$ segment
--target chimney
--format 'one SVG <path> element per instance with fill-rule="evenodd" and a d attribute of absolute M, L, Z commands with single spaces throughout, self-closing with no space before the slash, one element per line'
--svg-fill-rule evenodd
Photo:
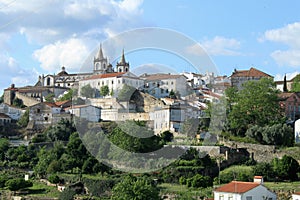
<path fill-rule="evenodd" d="M 262 185 L 263 183 L 263 177 L 261 176 L 254 176 L 254 181 L 252 182 L 257 183 L 258 183 Z"/>

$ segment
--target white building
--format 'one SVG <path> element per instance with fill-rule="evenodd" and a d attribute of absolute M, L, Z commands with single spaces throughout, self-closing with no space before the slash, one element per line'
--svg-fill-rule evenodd
<path fill-rule="evenodd" d="M 186 77 L 183 75 L 163 74 L 144 74 L 139 77 L 145 81 L 144 90 L 147 93 L 157 98 L 161 98 L 168 97 L 170 96 L 170 92 L 173 91 L 177 96 L 182 97 L 183 97 L 189 94 L 188 88 L 189 88 Z"/>
<path fill-rule="evenodd" d="M 70 111 L 69 112 L 77 117 L 86 119 L 87 121 L 94 122 L 99 122 L 101 115 L 101 109 L 98 107 L 97 107 L 90 105 L 76 105 L 66 109 L 66 111 Z"/>
<path fill-rule="evenodd" d="M 0 113 L 3 113 L 7 115 L 12 119 L 15 120 L 19 120 L 21 116 L 22 116 L 25 111 L 25 109 L 23 109 L 16 107 L 3 103 L 1 104 L 0 105 Z"/>
<path fill-rule="evenodd" d="M 300 192 L 296 192 L 292 194 L 292 200 L 300 200 Z"/>
<path fill-rule="evenodd" d="M 136 88 L 140 88 L 144 85 L 144 81 L 139 78 L 133 74 L 129 72 L 118 72 L 114 73 L 111 73 L 94 75 L 90 77 L 83 80 L 79 81 L 79 95 L 82 87 L 88 85 L 97 90 L 100 91 L 102 86 L 108 86 L 110 93 L 109 91 L 109 96 L 116 96 L 118 91 L 122 89 L 124 85 L 132 86 L 132 87 Z M 100 97 L 100 96 L 96 91 L 95 96 L 96 97 Z"/>
<path fill-rule="evenodd" d="M 258 176 L 254 178 L 254 182 L 247 182 L 233 181 L 214 190 L 214 200 L 256 200 L 261 199 L 274 200 L 278 199 L 275 193 L 271 191 L 263 185 L 263 178 Z"/>
<path fill-rule="evenodd" d="M 185 72 L 181 74 L 186 77 L 187 81 L 187 83 L 193 88 L 201 88 L 205 86 L 205 82 L 202 78 L 202 75 L 190 72 Z"/>

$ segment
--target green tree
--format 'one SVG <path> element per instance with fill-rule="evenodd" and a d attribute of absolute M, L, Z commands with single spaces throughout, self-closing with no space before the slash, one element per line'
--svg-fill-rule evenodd
<path fill-rule="evenodd" d="M 79 92 L 75 89 L 70 89 L 69 91 L 60 98 L 59 97 L 59 101 L 72 100 L 73 95 L 77 95 L 77 92 Z"/>
<path fill-rule="evenodd" d="M 271 125 L 282 122 L 283 118 L 277 95 L 279 91 L 276 89 L 274 84 L 272 80 L 267 78 L 263 78 L 258 81 L 249 81 L 244 83 L 243 88 L 235 93 L 231 91 L 231 95 L 230 99 L 231 103 L 231 109 L 228 116 L 229 121 L 229 125 L 232 132 L 238 135 L 244 136 L 247 129 L 251 126 L 257 125 L 260 126 Z M 230 93 L 227 90 L 227 94 Z"/>
<path fill-rule="evenodd" d="M 294 92 L 300 92 L 300 74 L 298 74 L 293 80 L 293 82 L 291 86 L 291 91 Z"/>
<path fill-rule="evenodd" d="M 82 87 L 81 86 L 80 95 L 87 98 L 94 98 L 95 96 L 95 92 L 96 92 L 94 88 L 93 89 L 89 83 L 88 85 L 86 85 Z"/>
<path fill-rule="evenodd" d="M 106 85 L 105 85 L 101 87 L 100 90 L 100 95 L 103 96 L 107 96 L 109 93 L 109 87 Z"/>
<path fill-rule="evenodd" d="M 48 178 L 49 182 L 55 184 L 59 183 L 60 181 L 59 175 L 58 177 L 56 174 L 51 174 Z"/>
<path fill-rule="evenodd" d="M 7 181 L 6 182 L 5 184 L 8 189 L 12 191 L 16 191 L 21 189 L 24 188 L 31 187 L 33 185 L 32 182 L 28 181 L 26 181 L 22 178 L 14 178 L 16 179 L 11 179 Z"/>
<path fill-rule="evenodd" d="M 282 180 L 297 180 L 298 177 L 297 174 L 299 171 L 299 164 L 295 159 L 290 156 L 285 155 L 281 158 L 283 159 L 274 158 L 272 162 L 274 171 L 277 176 Z"/>
<path fill-rule="evenodd" d="M 53 104 L 55 95 L 54 93 L 49 93 L 49 94 L 45 96 L 45 101 L 48 102 L 52 102 Z"/>
<path fill-rule="evenodd" d="M 0 157 L 1 161 L 4 161 L 5 157 L 5 152 L 9 149 L 9 145 L 10 145 L 8 140 L 3 138 L 1 138 L 0 141 Z"/>
<path fill-rule="evenodd" d="M 118 100 L 123 101 L 129 101 L 131 97 L 136 90 L 137 89 L 133 87 L 128 85 L 124 84 L 122 88 L 118 93 Z"/>
<path fill-rule="evenodd" d="M 275 173 L 273 169 L 273 167 L 270 163 L 264 162 L 260 162 L 262 163 L 258 163 L 254 166 L 253 167 L 253 174 L 255 175 L 259 175 L 264 177 L 264 180 L 269 181 L 273 181 L 275 177 Z"/>
<path fill-rule="evenodd" d="M 21 108 L 25 107 L 23 103 L 22 99 L 16 98 L 13 100 L 13 106 L 15 106 Z"/>
<path fill-rule="evenodd" d="M 28 108 L 18 121 L 17 124 L 21 127 L 26 127 L 28 125 L 29 119 L 29 110 Z"/>
<path fill-rule="evenodd" d="M 144 199 L 153 200 L 159 200 L 160 198 L 159 194 L 159 190 L 156 185 L 153 184 L 149 178 L 143 177 L 137 178 L 130 175 L 128 175 L 122 179 L 122 181 L 115 185 L 113 188 L 111 199 L 114 200 L 146 200 Z"/>

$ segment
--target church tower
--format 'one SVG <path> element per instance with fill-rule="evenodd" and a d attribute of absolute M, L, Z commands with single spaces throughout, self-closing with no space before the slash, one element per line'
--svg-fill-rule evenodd
<path fill-rule="evenodd" d="M 102 45 L 100 43 L 100 47 L 98 52 L 96 56 L 95 58 L 94 56 L 94 74 L 103 74 L 107 72 L 108 64 L 107 58 L 104 58 L 102 49 Z"/>
<path fill-rule="evenodd" d="M 121 62 L 117 62 L 117 72 L 129 72 L 129 64 L 130 63 L 126 62 L 124 52 L 124 48 L 122 54 L 120 61 Z"/>

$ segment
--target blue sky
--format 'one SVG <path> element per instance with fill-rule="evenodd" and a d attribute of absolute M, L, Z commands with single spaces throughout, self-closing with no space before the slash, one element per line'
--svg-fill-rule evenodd
<path fill-rule="evenodd" d="M 248 1 L 228 0 L 221 1 L 213 0 L 209 1 L 199 0 L 125 0 L 121 1 L 95 0 L 68 0 L 64 1 L 54 0 L 27 0 L 26 2 L 19 0 L 0 0 L 0 93 L 12 83 L 21 86 L 34 84 L 40 74 L 51 74 L 59 72 L 63 64 L 69 72 L 77 72 L 82 70 L 82 66 L 87 57 L 94 53 L 100 42 L 106 41 L 125 31 L 147 27 L 155 27 L 169 30 L 187 37 L 205 50 L 215 65 L 220 75 L 230 75 L 234 69 L 248 69 L 253 66 L 271 75 L 280 80 L 286 72 L 289 79 L 300 71 L 300 17 L 299 13 L 300 1 L 294 0 L 281 1 L 277 0 Z M 167 66 L 166 71 L 170 69 L 180 72 L 196 69 L 190 63 L 173 55 L 158 50 L 154 51 L 142 48 L 138 51 L 129 51 L 126 58 L 130 63 L 132 68 L 145 65 Z M 126 43 L 122 43 L 118 49 L 121 54 L 121 48 L 130 49 L 128 43 L 135 43 L 132 39 Z M 115 59 L 108 55 L 112 63 Z M 194 55 L 196 51 L 192 48 Z"/>

